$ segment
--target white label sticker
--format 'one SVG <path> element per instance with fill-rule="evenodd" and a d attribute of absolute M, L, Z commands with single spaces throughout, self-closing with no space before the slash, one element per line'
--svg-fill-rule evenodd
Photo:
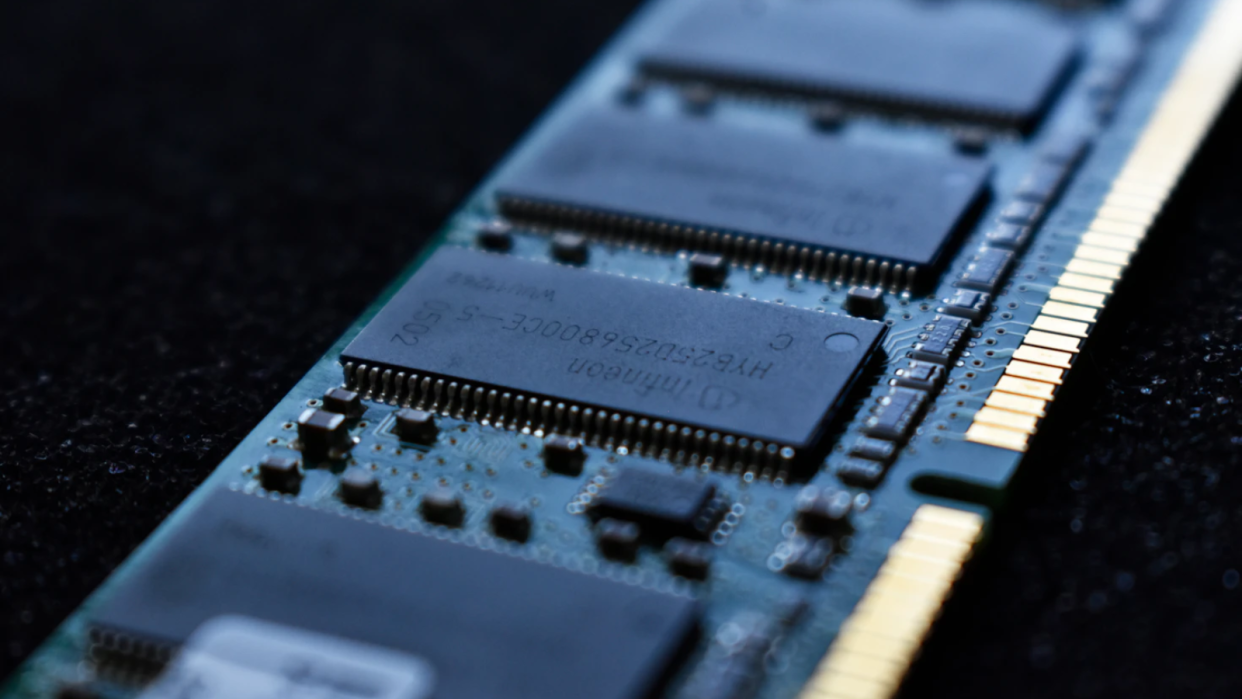
<path fill-rule="evenodd" d="M 163 674 L 141 695 L 140 699 L 429 699 L 434 685 L 434 673 L 428 662 L 412 655 L 239 616 L 213 618 L 196 630 Z"/>

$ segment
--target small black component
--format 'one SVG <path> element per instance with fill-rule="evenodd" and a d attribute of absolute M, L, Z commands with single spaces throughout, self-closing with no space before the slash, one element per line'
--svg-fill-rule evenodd
<path fill-rule="evenodd" d="M 184 509 L 177 525 L 147 551 L 148 557 L 88 610 L 92 634 L 136 639 L 130 648 L 178 647 L 203 623 L 223 615 L 240 615 L 412 654 L 435 668 L 435 696 L 444 699 L 549 699 L 590 695 L 591 699 L 642 699 L 665 695 L 664 687 L 697 639 L 700 604 L 690 597 L 623 582 L 319 510 L 218 488 Z M 590 633 L 583 633 L 583 619 L 589 619 Z M 549 652 L 549 642 L 565 652 Z"/>
<path fill-rule="evenodd" d="M 864 458 L 890 465 L 897 455 L 899 447 L 895 443 L 885 440 L 868 437 L 859 437 L 851 446 L 849 451 L 850 455 Z"/>
<path fill-rule="evenodd" d="M 532 526 L 532 518 L 529 509 L 521 505 L 513 503 L 499 503 L 491 510 L 490 521 L 491 529 L 496 536 L 513 541 L 526 542 L 529 538 Z"/>
<path fill-rule="evenodd" d="M 1085 156 L 1091 144 L 1091 139 L 1088 135 L 1078 131 L 1064 131 L 1053 134 L 1039 150 L 1039 158 L 1049 164 L 1064 166 L 1068 169 L 1076 167 Z"/>
<path fill-rule="evenodd" d="M 721 255 L 706 253 L 693 253 L 689 259 L 689 274 L 690 282 L 696 286 L 708 288 L 721 288 L 728 277 L 729 270 L 728 262 Z"/>
<path fill-rule="evenodd" d="M 419 505 L 420 512 L 426 521 L 450 527 L 458 527 L 462 524 L 465 513 L 465 508 L 459 496 L 445 488 L 437 488 L 423 495 Z"/>
<path fill-rule="evenodd" d="M 609 480 L 592 504 L 590 513 L 593 518 L 607 518 L 637 522 L 647 537 L 654 540 L 664 540 L 675 536 L 698 539 L 707 538 L 725 509 L 724 500 L 716 497 L 716 488 L 712 483 L 690 476 L 659 472 L 636 467 L 624 467 Z"/>
<path fill-rule="evenodd" d="M 777 609 L 773 616 L 783 627 L 790 628 L 798 625 L 805 620 L 812 609 L 812 602 L 806 597 L 800 594 L 795 593 L 784 596 L 777 603 Z"/>
<path fill-rule="evenodd" d="M 1033 167 L 1026 175 L 1015 192 L 1015 196 L 1019 199 L 1040 204 L 1046 207 L 1059 195 L 1068 177 L 1068 168 L 1064 165 L 1044 162 Z"/>
<path fill-rule="evenodd" d="M 360 417 L 365 411 L 365 407 L 362 403 L 360 394 L 340 387 L 327 390 L 322 399 L 323 410 L 344 415 L 349 418 Z"/>
<path fill-rule="evenodd" d="M 303 476 L 296 460 L 267 454 L 259 463 L 259 477 L 261 486 L 268 491 L 296 494 L 299 492 Z"/>
<path fill-rule="evenodd" d="M 75 683 L 61 686 L 57 691 L 56 695 L 56 699 L 99 699 L 100 695 L 85 685 Z"/>
<path fill-rule="evenodd" d="M 1014 257 L 1013 252 L 996 248 L 981 248 L 967 268 L 956 283 L 956 286 L 992 293 L 999 287 L 1008 272 Z"/>
<path fill-rule="evenodd" d="M 707 544 L 680 538 L 669 540 L 664 549 L 670 571 L 675 575 L 694 580 L 703 580 L 707 578 L 709 573 L 712 559 L 711 546 Z"/>
<path fill-rule="evenodd" d="M 958 290 L 952 299 L 946 300 L 946 305 L 942 310 L 945 314 L 966 319 L 976 324 L 983 320 L 990 308 L 992 295 L 980 292 L 967 290 Z"/>
<path fill-rule="evenodd" d="M 796 520 L 799 530 L 811 534 L 820 536 L 838 534 L 848 531 L 852 528 L 849 519 L 853 503 L 853 496 L 847 491 L 834 488 L 823 488 L 811 485 L 803 488 L 796 500 Z"/>
<path fill-rule="evenodd" d="M 509 223 L 499 220 L 493 220 L 484 224 L 477 233 L 476 241 L 480 248 L 494 252 L 507 252 L 512 249 L 514 241 L 512 234 L 512 227 Z"/>
<path fill-rule="evenodd" d="M 945 371 L 943 367 L 933 363 L 914 360 L 909 362 L 907 367 L 897 370 L 895 382 L 898 386 L 920 390 L 933 394 L 939 390 L 945 379 Z"/>
<path fill-rule="evenodd" d="M 1116 49 L 1109 55 L 1104 57 L 1093 66 L 1084 80 L 1089 94 L 1094 101 L 1097 115 L 1102 119 L 1107 120 L 1113 115 L 1124 92 L 1138 69 L 1141 55 L 1136 45 L 1130 44 L 1123 49 Z"/>
<path fill-rule="evenodd" d="M 1001 211 L 998 218 L 1003 223 L 1010 223 L 1023 226 L 1034 227 L 1041 221 L 1044 213 L 1044 208 L 1041 204 L 1028 201 L 1016 200 L 1007 204 Z"/>
<path fill-rule="evenodd" d="M 383 495 L 378 478 L 368 470 L 356 467 L 352 467 L 346 470 L 340 478 L 339 489 L 338 493 L 342 501 L 351 506 L 368 509 L 377 509 L 382 503 Z"/>
<path fill-rule="evenodd" d="M 865 421 L 863 431 L 871 436 L 900 443 L 904 443 L 913 431 L 927 402 L 928 394 L 919 390 L 898 387 L 891 390 L 889 394 L 878 401 L 876 410 Z"/>
<path fill-rule="evenodd" d="M 987 243 L 990 247 L 1002 248 L 1012 250 L 1018 250 L 1025 247 L 1033 231 L 1032 226 L 1009 222 L 1001 222 L 992 226 L 985 235 Z"/>
<path fill-rule="evenodd" d="M 837 131 L 843 126 L 846 120 L 846 112 L 838 102 L 822 101 L 811 105 L 809 112 L 809 117 L 815 129 L 824 132 Z"/>
<path fill-rule="evenodd" d="M 887 309 L 882 290 L 871 287 L 855 287 L 849 289 L 843 308 L 852 315 L 866 318 L 877 319 L 883 317 Z"/>
<path fill-rule="evenodd" d="M 700 83 L 686 85 L 681 92 L 683 106 L 687 112 L 697 115 L 705 114 L 711 110 L 716 100 L 716 93 L 709 85 Z"/>
<path fill-rule="evenodd" d="M 882 481 L 886 471 L 885 465 L 879 463 L 857 458 L 845 459 L 839 466 L 836 473 L 839 479 L 845 484 L 856 487 L 869 488 L 877 487 Z"/>
<path fill-rule="evenodd" d="M 552 235 L 551 246 L 551 254 L 554 259 L 563 263 L 575 265 L 582 265 L 587 262 L 589 254 L 589 248 L 586 238 L 582 234 L 565 232 L 559 232 Z"/>
<path fill-rule="evenodd" d="M 831 539 L 811 538 L 798 537 L 792 544 L 794 548 L 781 569 L 788 576 L 810 580 L 817 580 L 821 578 L 831 561 L 833 546 Z"/>
<path fill-rule="evenodd" d="M 914 346 L 913 358 L 947 366 L 952 362 L 964 344 L 968 340 L 971 323 L 964 318 L 948 317 L 937 317 L 924 338 Z"/>
<path fill-rule="evenodd" d="M 586 452 L 580 439 L 557 435 L 553 435 L 545 439 L 542 453 L 545 466 L 549 472 L 570 476 L 579 476 L 582 472 L 586 457 Z"/>
<path fill-rule="evenodd" d="M 1120 105 L 1122 95 L 1120 94 L 1125 85 L 1118 85 L 1117 92 L 1111 95 L 1096 97 L 1094 104 L 1094 110 L 1097 118 L 1100 123 L 1105 124 L 1109 122 L 1115 115 Z"/>
<path fill-rule="evenodd" d="M 633 562 L 636 558 L 639 546 L 641 534 L 640 527 L 634 523 L 611 519 L 603 519 L 596 525 L 596 532 L 599 549 L 603 556 L 610 559 L 626 562 Z"/>
<path fill-rule="evenodd" d="M 991 134 L 985 129 L 961 129 L 954 133 L 954 146 L 958 152 L 968 155 L 979 156 L 985 154 L 991 139 Z"/>
<path fill-rule="evenodd" d="M 1124 66 L 1110 62 L 1099 64 L 1091 68 L 1084 81 L 1089 94 L 1095 101 L 1097 106 L 1111 104 L 1123 90 L 1130 77 Z"/>
<path fill-rule="evenodd" d="M 621 103 L 625 105 L 636 105 L 643 101 L 650 86 L 648 80 L 641 76 L 634 76 L 618 91 L 618 98 Z"/>
<path fill-rule="evenodd" d="M 352 449 L 354 442 L 348 431 L 347 419 L 344 415 L 322 410 L 306 409 L 298 419 L 298 440 L 305 459 L 313 461 L 320 461 L 328 459 L 342 459 Z"/>
<path fill-rule="evenodd" d="M 410 408 L 404 408 L 396 412 L 394 418 L 394 431 L 400 440 L 425 445 L 435 444 L 438 433 L 438 428 L 434 414 L 429 412 Z"/>

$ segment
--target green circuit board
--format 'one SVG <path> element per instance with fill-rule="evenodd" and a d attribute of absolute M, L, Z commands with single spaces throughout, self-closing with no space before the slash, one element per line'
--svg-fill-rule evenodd
<path fill-rule="evenodd" d="M 992 0 L 654 0 L 640 12 L 454 215 L 427 248 L 191 496 L 4 686 L 4 699 L 287 697 L 426 699 L 561 697 L 719 699 L 882 698 L 895 695 L 987 527 L 1116 287 L 1233 87 L 1242 59 L 1240 0 L 1052 2 Z"/>

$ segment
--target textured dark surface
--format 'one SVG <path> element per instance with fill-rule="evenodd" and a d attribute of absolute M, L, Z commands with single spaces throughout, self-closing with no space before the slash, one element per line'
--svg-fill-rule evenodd
<path fill-rule="evenodd" d="M 634 2 L 450 0 L 291 3 L 48 0 L 0 4 L 0 329 L 0 674 L 8 674 L 203 477 L 320 355 L 627 14 Z M 1242 693 L 1237 657 L 1242 645 L 1242 412 L 1242 197 L 1242 110 L 1234 106 L 1150 249 L 1144 253 L 1079 373 L 1073 406 L 1045 430 L 995 538 L 915 674 L 909 696 L 1235 697 Z"/>

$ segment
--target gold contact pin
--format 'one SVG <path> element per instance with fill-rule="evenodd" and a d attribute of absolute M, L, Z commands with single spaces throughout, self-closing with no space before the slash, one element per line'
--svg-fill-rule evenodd
<path fill-rule="evenodd" d="M 1032 345 L 1070 353 L 1078 353 L 1080 346 L 1080 341 L 1074 338 L 1047 332 L 1032 330 L 1025 335 L 1024 344 Z"/>
<path fill-rule="evenodd" d="M 1154 221 L 1156 212 L 1138 210 L 1106 205 L 1099 210 L 1098 215 L 1099 220 L 1135 225 L 1144 230 Z"/>
<path fill-rule="evenodd" d="M 1083 338 L 1088 337 L 1089 323 L 1068 320 L 1041 314 L 1032 324 L 1033 329 L 1044 332 L 1055 333 L 1072 337 Z"/>
<path fill-rule="evenodd" d="M 1072 273 L 1099 277 L 1112 280 L 1119 280 L 1124 270 L 1124 265 L 1112 264 L 1076 257 L 1066 265 L 1066 271 Z"/>
<path fill-rule="evenodd" d="M 1072 354 L 1024 344 L 1014 351 L 1013 359 L 1064 369 L 1071 369 Z"/>
<path fill-rule="evenodd" d="M 1141 212 L 1151 215 L 1157 214 L 1163 207 L 1163 200 L 1149 197 L 1139 196 L 1113 191 L 1104 198 L 1104 206 L 1116 209 L 1123 209 Z"/>
<path fill-rule="evenodd" d="M 1061 318 L 1090 323 L 1096 322 L 1097 316 L 1096 310 L 1090 307 L 1064 303 L 1057 301 L 1048 301 L 1043 308 L 1043 313 L 1049 315 Z"/>
<path fill-rule="evenodd" d="M 1119 179 L 1113 183 L 1112 191 L 1129 196 L 1135 196 L 1163 201 L 1168 198 L 1169 188 L 1156 185 L 1152 185 L 1141 182 Z"/>
<path fill-rule="evenodd" d="M 1052 302 L 1068 303 L 1098 309 L 1103 309 L 1107 298 L 1106 294 L 1059 286 L 1053 288 L 1050 292 L 1049 297 Z"/>
<path fill-rule="evenodd" d="M 986 407 L 976 413 L 974 418 L 975 422 L 1018 431 L 1029 435 L 1035 432 L 1038 420 L 1034 416 Z"/>
<path fill-rule="evenodd" d="M 966 434 L 967 441 L 1017 452 L 1027 452 L 1030 435 L 1027 433 L 994 426 L 981 422 L 973 422 Z"/>
<path fill-rule="evenodd" d="M 997 391 L 993 391 L 986 400 L 985 405 L 998 408 L 1012 412 L 1024 413 L 1037 418 L 1043 418 L 1046 414 L 1046 401 Z"/>
<path fill-rule="evenodd" d="M 1120 235 L 1110 232 L 1106 232 L 1093 228 L 1082 236 L 1082 242 L 1092 246 L 1124 251 L 1130 253 L 1137 251 L 1138 247 L 1138 238 Z"/>
<path fill-rule="evenodd" d="M 1055 385 L 1006 374 L 1000 378 L 994 390 L 1048 401 L 1052 399 L 1055 392 Z"/>
<path fill-rule="evenodd" d="M 1052 367 L 1016 360 L 1012 360 L 1006 367 L 1006 375 L 1057 385 L 1061 384 L 1064 370 Z"/>
<path fill-rule="evenodd" d="M 1087 260 L 1115 265 L 1122 268 L 1129 264 L 1133 254 L 1123 251 L 1115 250 L 1104 248 L 1099 248 L 1087 245 L 1079 245 L 1076 251 L 1074 259 L 1081 260 Z"/>
<path fill-rule="evenodd" d="M 1121 221 L 1108 218 L 1098 213 L 1097 217 L 1088 229 L 1094 232 L 1127 238 L 1140 239 L 1144 237 L 1149 224 L 1143 224 Z"/>
<path fill-rule="evenodd" d="M 1070 287 L 1103 294 L 1111 294 L 1114 289 L 1114 282 L 1110 280 L 1068 272 L 1061 276 L 1059 280 L 1059 286 Z"/>

